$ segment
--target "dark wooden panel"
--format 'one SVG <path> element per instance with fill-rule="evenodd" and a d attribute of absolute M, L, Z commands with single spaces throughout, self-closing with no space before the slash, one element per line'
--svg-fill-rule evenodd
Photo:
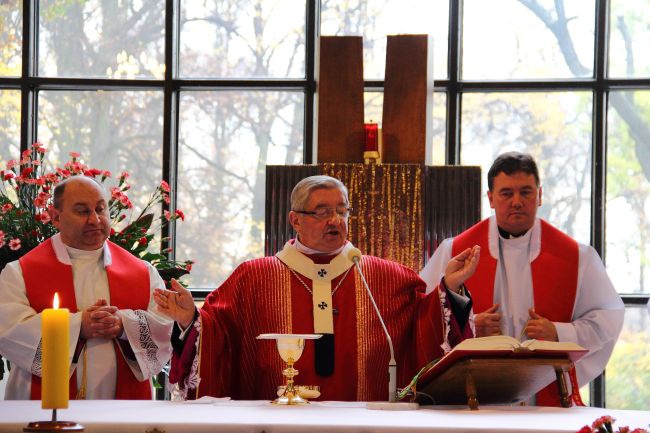
<path fill-rule="evenodd" d="M 481 220 L 481 168 L 477 166 L 425 166 L 424 207 L 425 224 L 424 229 L 424 264 L 444 239 L 457 235 Z"/>
<path fill-rule="evenodd" d="M 432 107 L 433 75 L 430 69 L 429 40 L 427 35 L 398 35 L 388 36 L 387 45 L 382 127 L 383 131 L 383 144 L 382 163 L 425 163 L 425 156 L 427 141 L 427 125 L 432 123 L 431 111 Z"/>
<path fill-rule="evenodd" d="M 320 64 L 317 93 L 318 101 L 318 162 L 341 162 L 346 163 L 363 162 L 364 137 L 363 132 L 364 113 L 363 92 L 363 61 L 362 38 L 357 36 L 336 37 L 332 36 L 322 36 L 320 40 Z"/>
<path fill-rule="evenodd" d="M 291 209 L 290 196 L 295 185 L 302 179 L 312 175 L 319 174 L 319 166 L 315 165 L 278 166 L 266 165 L 266 197 L 265 220 L 265 256 L 274 255 L 277 251 L 281 250 L 287 240 L 293 238 L 295 234 L 288 220 L 288 213 Z"/>

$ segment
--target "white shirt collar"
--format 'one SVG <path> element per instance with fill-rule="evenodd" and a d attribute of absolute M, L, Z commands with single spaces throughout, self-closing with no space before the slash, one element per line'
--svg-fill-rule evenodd
<path fill-rule="evenodd" d="M 325 252 L 317 250 L 311 248 L 306 246 L 300 242 L 297 236 L 296 236 L 294 245 L 298 251 L 304 254 L 309 255 L 337 255 L 341 253 L 346 246 L 348 242 L 344 243 L 341 247 L 333 251 L 329 252 Z"/>
<path fill-rule="evenodd" d="M 539 218 L 536 218 L 533 226 L 525 236 L 526 237 L 530 236 L 529 262 L 531 262 L 537 258 L 541 250 L 541 223 Z M 489 220 L 489 228 L 488 239 L 489 253 L 494 259 L 498 260 L 499 256 L 499 233 L 496 218 L 493 214 Z"/>
<path fill-rule="evenodd" d="M 74 251 L 81 251 L 65 245 L 61 239 L 60 232 L 51 237 L 54 251 L 57 258 L 61 263 L 68 265 L 72 265 L 71 259 L 68 251 L 68 247 Z M 98 251 L 103 250 L 103 255 L 104 267 L 110 266 L 112 263 L 112 259 L 107 241 L 103 245 Z"/>

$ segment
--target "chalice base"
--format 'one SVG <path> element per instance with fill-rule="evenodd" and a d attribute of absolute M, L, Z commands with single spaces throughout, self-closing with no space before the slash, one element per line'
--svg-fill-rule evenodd
<path fill-rule="evenodd" d="M 36 422 L 31 422 L 25 427 L 23 429 L 24 432 L 42 432 L 40 433 L 49 432 L 84 432 L 84 426 L 74 422 L 66 421 L 38 421 Z"/>
<path fill-rule="evenodd" d="M 278 405 L 302 405 L 309 404 L 309 401 L 301 397 L 298 394 L 288 393 L 275 399 L 272 403 Z"/>

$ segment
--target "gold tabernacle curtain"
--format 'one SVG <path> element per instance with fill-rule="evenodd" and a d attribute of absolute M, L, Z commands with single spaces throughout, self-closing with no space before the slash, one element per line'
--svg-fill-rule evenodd
<path fill-rule="evenodd" d="M 315 165 L 285 166 L 267 166 L 265 244 L 265 255 L 275 254 L 294 234 L 288 222 L 287 214 L 290 209 L 290 192 L 299 180 L 309 175 L 324 174 L 340 179 L 349 189 L 350 204 L 354 209 L 349 221 L 349 238 L 363 253 L 392 260 L 419 271 L 441 241 L 462 231 L 480 220 L 480 167 L 454 166 L 427 166 L 419 164 L 363 164 L 326 163 Z"/>

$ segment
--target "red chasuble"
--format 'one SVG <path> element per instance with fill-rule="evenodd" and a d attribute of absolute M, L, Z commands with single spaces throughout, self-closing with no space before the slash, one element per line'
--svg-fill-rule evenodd
<path fill-rule="evenodd" d="M 285 366 L 279 356 L 273 340 L 257 340 L 256 336 L 263 333 L 313 333 L 312 296 L 285 264 L 276 257 L 267 257 L 242 263 L 221 286 L 207 297 L 201 311 L 201 335 L 193 328 L 186 338 L 182 353 L 173 353 L 170 382 L 175 383 L 184 380 L 190 371 L 195 354 L 196 338 L 200 338 L 199 388 L 189 390 L 187 398 L 191 399 L 203 396 L 229 396 L 235 399 L 272 399 L 276 397 L 277 386 L 285 383 L 281 371 Z M 303 354 L 294 366 L 300 373 L 295 379 L 297 385 L 320 385 L 321 400 L 358 401 L 386 401 L 388 397 L 388 375 L 389 349 L 386 338 L 356 268 L 331 281 L 334 288 L 344 278 L 332 299 L 334 310 L 334 372 L 323 378 L 314 371 L 314 341 L 307 341 Z M 411 270 L 401 265 L 371 256 L 362 256 L 362 269 L 394 343 L 399 385 L 407 384 L 424 363 L 443 355 L 444 326 L 442 309 L 438 291 L 425 295 L 426 284 Z M 450 325 L 449 341 L 453 346 L 464 338 L 453 315 Z M 333 257 L 309 257 L 317 263 L 328 263 Z M 312 281 L 301 275 L 301 279 L 311 288 Z"/>
<path fill-rule="evenodd" d="M 47 308 L 51 308 L 54 293 L 58 291 L 62 308 L 68 308 L 72 313 L 77 312 L 77 308 L 73 280 L 72 266 L 60 262 L 56 256 L 51 239 L 46 240 L 19 260 L 26 288 L 26 294 L 31 306 L 38 313 Z M 150 296 L 149 275 L 146 266 L 142 261 L 110 241 L 107 241 L 110 249 L 112 264 L 106 268 L 110 294 L 110 304 L 121 309 L 147 310 Z M 116 399 L 152 399 L 150 381 L 138 382 L 115 343 L 117 367 Z M 41 389 L 41 377 L 32 375 L 31 399 L 40 399 Z M 70 380 L 70 396 L 74 399 L 77 393 L 76 374 L 73 374 Z"/>
<path fill-rule="evenodd" d="M 532 285 L 535 311 L 542 316 L 554 322 L 571 322 L 576 296 L 578 276 L 579 255 L 578 242 L 541 219 L 541 247 L 539 255 L 531 262 Z M 476 272 L 465 283 L 472 296 L 475 312 L 480 313 L 493 306 L 494 285 L 497 261 L 490 253 L 488 240 L 490 219 L 485 219 L 453 239 L 452 256 L 474 245 L 479 245 L 483 251 Z M 557 384 L 554 382 L 537 394 L 537 404 L 541 406 L 560 406 Z M 573 368 L 571 374 L 576 375 Z M 576 385 L 578 380 L 572 380 Z M 575 394 L 579 390 L 573 390 Z"/>

